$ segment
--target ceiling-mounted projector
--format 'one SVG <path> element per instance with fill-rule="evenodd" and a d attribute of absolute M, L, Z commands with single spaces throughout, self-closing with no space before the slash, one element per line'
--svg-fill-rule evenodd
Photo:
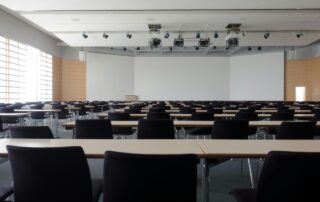
<path fill-rule="evenodd" d="M 184 39 L 182 38 L 182 34 L 179 34 L 178 38 L 174 39 L 174 46 L 177 47 L 183 47 L 184 45 Z"/>
<path fill-rule="evenodd" d="M 243 36 L 244 38 L 244 33 L 240 31 L 240 28 L 241 24 L 228 24 L 226 28 L 228 29 L 227 34 L 227 36 L 225 38 L 226 43 L 226 47 L 229 49 L 234 48 L 239 46 L 239 38 L 240 40 Z"/>
<path fill-rule="evenodd" d="M 201 47 L 208 47 L 210 44 L 210 38 L 201 38 L 198 43 L 198 46 Z"/>
<path fill-rule="evenodd" d="M 153 48 L 157 48 L 161 46 L 162 42 L 160 38 L 151 38 L 150 42 L 149 40 L 149 45 L 153 50 Z"/>

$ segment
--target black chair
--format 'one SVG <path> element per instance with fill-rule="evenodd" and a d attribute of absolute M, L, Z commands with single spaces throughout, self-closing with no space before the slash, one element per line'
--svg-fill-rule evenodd
<path fill-rule="evenodd" d="M 197 136 L 204 135 L 211 135 L 212 127 L 203 127 L 199 128 L 189 127 L 185 127 L 185 128 L 188 132 L 189 135 L 193 135 L 199 137 Z M 191 116 L 190 120 L 207 121 L 213 121 L 214 119 L 214 114 L 209 112 L 195 112 L 191 114 Z"/>
<path fill-rule="evenodd" d="M 173 121 L 171 120 L 156 120 L 140 119 L 138 125 L 138 129 L 137 138 L 140 139 L 174 139 L 175 132 L 174 127 Z"/>
<path fill-rule="evenodd" d="M 111 121 L 113 120 L 118 121 L 122 120 L 121 121 L 131 120 L 131 117 L 129 113 L 121 112 L 110 112 L 108 113 L 108 117 Z M 113 132 L 114 135 L 127 136 L 132 135 L 134 132 L 132 128 L 130 127 L 116 127 L 112 126 Z"/>
<path fill-rule="evenodd" d="M 113 134 L 112 130 L 111 121 L 108 119 L 104 120 L 76 120 L 75 134 L 75 138 L 78 139 L 113 139 Z"/>
<path fill-rule="evenodd" d="M 190 114 L 196 112 L 196 110 L 192 108 L 186 107 L 181 108 L 179 109 L 180 113 L 185 114 Z"/>
<path fill-rule="evenodd" d="M 6 133 L 7 129 L 8 128 L 4 128 L 2 123 L 2 119 L 0 117 L 0 135 L 1 133 L 0 138 L 6 137 L 5 131 Z"/>
<path fill-rule="evenodd" d="M 147 119 L 151 120 L 155 119 L 162 120 L 170 120 L 171 118 L 170 119 L 170 114 L 166 112 L 150 112 L 148 113 L 147 114 Z"/>
<path fill-rule="evenodd" d="M 305 122 L 282 122 L 282 124 L 280 126 L 276 135 L 276 139 L 313 139 L 314 134 L 316 125 L 316 122 L 307 121 Z"/>
<path fill-rule="evenodd" d="M 319 168 L 320 170 L 320 153 L 309 153 L 287 152 L 282 152 L 272 151 L 267 156 L 262 169 L 258 185 L 256 189 L 251 189 L 241 188 L 232 190 L 231 193 L 238 202 L 291 202 L 312 201 L 316 201 L 320 200 L 317 183 L 318 184 L 320 180 Z"/>
<path fill-rule="evenodd" d="M 165 112 L 165 108 L 151 108 L 150 107 L 149 112 Z"/>
<path fill-rule="evenodd" d="M 270 117 L 270 121 L 289 121 L 294 120 L 294 113 L 291 111 L 282 112 L 284 111 L 280 112 L 272 113 Z M 267 131 L 270 134 L 276 134 L 278 130 L 278 129 L 273 127 L 269 127 Z"/>
<path fill-rule="evenodd" d="M 8 197 L 12 195 L 14 191 L 13 189 L 14 188 L 9 186 L 7 187 L 0 187 L 0 202 L 5 202 Z"/>
<path fill-rule="evenodd" d="M 248 139 L 248 127 L 249 125 L 248 120 L 215 120 L 213 125 L 212 132 L 212 138 L 215 139 Z"/>
<path fill-rule="evenodd" d="M 15 202 L 58 202 L 97 202 L 102 190 L 102 180 L 91 180 L 89 167 L 82 147 L 41 148 L 20 147 L 12 146 L 7 146 L 8 152 L 13 174 L 14 194 Z"/>
<path fill-rule="evenodd" d="M 16 127 L 11 127 L 9 128 L 10 132 L 10 137 L 13 138 L 22 138 L 41 139 L 53 139 L 54 137 L 51 130 L 48 126 L 20 126 Z"/>
<path fill-rule="evenodd" d="M 1 116 L 2 122 L 3 124 L 7 124 L 9 125 L 14 124 L 18 124 L 19 122 L 19 118 L 15 117 L 3 116 Z M 14 108 L 8 107 L 0 107 L 0 113 L 14 113 Z"/>
<path fill-rule="evenodd" d="M 152 155 L 130 154 L 107 151 L 105 156 L 104 171 L 104 202 L 176 202 L 180 201 L 187 202 L 196 202 L 197 160 L 196 156 L 191 154 L 179 155 Z"/>
<path fill-rule="evenodd" d="M 246 109 L 247 110 L 240 110 L 237 114 L 236 112 L 235 119 L 236 120 L 240 120 L 255 121 L 259 120 L 258 115 L 254 110 L 250 110 Z M 257 128 L 255 127 L 249 127 L 248 132 L 249 135 L 253 135 L 257 133 Z"/>
<path fill-rule="evenodd" d="M 124 112 L 131 114 L 136 114 L 141 113 L 141 108 L 127 108 L 129 109 L 124 109 Z"/>

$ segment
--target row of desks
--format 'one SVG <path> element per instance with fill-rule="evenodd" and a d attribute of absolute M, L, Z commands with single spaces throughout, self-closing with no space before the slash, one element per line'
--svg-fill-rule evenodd
<path fill-rule="evenodd" d="M 260 113 L 274 113 L 278 111 L 279 110 L 273 109 L 263 109 L 259 110 L 255 110 L 255 112 Z M 296 113 L 312 113 L 312 110 L 299 110 L 297 109 L 293 111 Z M 181 111 L 178 109 L 168 109 L 170 110 L 165 110 L 165 112 L 172 113 L 178 113 Z M 223 110 L 223 113 L 236 113 L 240 111 L 241 110 Z M 143 109 L 142 108 L 141 113 L 145 113 L 149 112 L 149 109 Z M 125 109 L 116 109 L 115 112 L 125 112 Z M 203 110 L 197 109 L 196 112 L 207 112 L 207 110 Z"/>
<path fill-rule="evenodd" d="M 174 120 L 174 125 L 177 127 L 210 127 L 213 125 L 214 121 L 204 121 L 184 120 Z M 249 121 L 249 126 L 254 127 L 276 127 L 280 126 L 283 121 Z M 131 120 L 129 121 L 111 121 L 112 126 L 117 127 L 137 127 L 138 125 L 138 121 Z M 66 128 L 74 128 L 75 126 L 75 121 L 70 121 L 72 122 L 68 122 L 61 124 Z M 320 121 L 319 120 L 315 126 L 320 127 Z"/>
<path fill-rule="evenodd" d="M 225 113 L 221 114 L 214 114 L 213 117 L 216 118 L 233 118 L 237 115 L 236 114 L 228 113 Z M 173 118 L 191 118 L 191 114 L 184 114 L 176 113 L 172 113 L 169 115 Z M 294 114 L 294 117 L 297 118 L 306 118 L 310 119 L 314 118 L 314 114 Z M 147 114 L 146 113 L 143 113 L 139 114 L 131 114 L 129 115 L 133 118 L 142 118 L 147 116 Z M 258 117 L 263 118 L 270 118 L 271 116 L 271 114 L 258 114 Z M 100 118 L 107 118 L 108 116 L 108 114 L 106 113 L 101 113 L 97 115 Z"/>

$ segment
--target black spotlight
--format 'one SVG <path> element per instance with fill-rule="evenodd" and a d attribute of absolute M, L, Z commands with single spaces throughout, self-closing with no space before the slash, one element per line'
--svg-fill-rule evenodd
<path fill-rule="evenodd" d="M 199 47 L 197 46 L 195 46 L 195 50 L 199 50 Z"/>
<path fill-rule="evenodd" d="M 260 46 L 256 49 L 259 51 L 263 50 L 262 49 L 262 47 Z"/>
<path fill-rule="evenodd" d="M 140 49 L 140 47 L 138 47 L 135 49 L 139 51 Z"/>
<path fill-rule="evenodd" d="M 171 47 L 169 47 L 170 52 L 174 51 L 173 50 L 173 48 Z"/>
<path fill-rule="evenodd" d="M 196 34 L 196 38 L 199 39 L 200 37 L 200 32 L 197 32 Z"/>
<path fill-rule="evenodd" d="M 214 32 L 214 38 L 219 38 L 219 36 L 218 32 Z"/>
<path fill-rule="evenodd" d="M 127 33 L 126 37 L 130 39 L 132 38 L 132 34 L 128 33 Z"/>
<path fill-rule="evenodd" d="M 88 35 L 84 32 L 83 31 L 82 37 L 85 39 L 89 38 L 88 37 Z"/>
<path fill-rule="evenodd" d="M 168 31 L 164 36 L 164 38 L 168 39 L 170 35 Z"/>
<path fill-rule="evenodd" d="M 125 47 L 124 46 L 123 51 L 127 51 L 127 48 Z"/>
<path fill-rule="evenodd" d="M 216 46 L 213 46 L 213 49 L 216 49 Z"/>
<path fill-rule="evenodd" d="M 115 48 L 111 47 L 110 46 L 110 50 L 113 50 Z"/>
<path fill-rule="evenodd" d="M 301 38 L 303 35 L 303 33 L 301 32 L 297 33 L 296 36 L 297 38 Z"/>
<path fill-rule="evenodd" d="M 174 39 L 174 46 L 177 47 L 183 47 L 184 45 L 184 39 L 183 39 L 181 34 L 179 34 L 178 38 Z"/>
<path fill-rule="evenodd" d="M 251 51 L 253 49 L 250 47 L 248 47 L 248 51 Z"/>
<path fill-rule="evenodd" d="M 162 43 L 161 39 L 159 38 L 151 38 L 150 42 L 149 40 L 149 45 L 151 48 L 151 49 L 160 47 Z"/>
<path fill-rule="evenodd" d="M 109 36 L 108 34 L 104 33 L 103 32 L 103 36 L 102 34 L 103 38 L 107 39 Z"/>
<path fill-rule="evenodd" d="M 264 38 L 267 39 L 270 37 L 270 32 L 266 32 L 264 35 Z"/>
<path fill-rule="evenodd" d="M 210 38 L 205 38 L 207 39 L 200 39 L 198 43 L 198 46 L 201 47 L 208 47 L 210 44 Z"/>

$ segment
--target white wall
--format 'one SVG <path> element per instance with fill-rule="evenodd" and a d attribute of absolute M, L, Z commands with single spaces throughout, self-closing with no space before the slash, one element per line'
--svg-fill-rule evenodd
<path fill-rule="evenodd" d="M 57 46 L 57 40 L 54 39 L 48 35 L 38 30 L 33 27 L 2 10 L 0 8 L 0 35 L 29 45 L 56 56 L 61 57 L 61 47 Z"/>
<path fill-rule="evenodd" d="M 274 53 L 268 53 L 252 55 L 240 56 L 235 56 L 230 58 L 230 100 L 283 100 L 284 96 L 284 52 L 276 52 Z"/>
<path fill-rule="evenodd" d="M 118 56 L 102 54 L 91 53 L 87 53 L 86 61 L 87 65 L 87 100 L 123 100 L 125 94 L 134 94 L 134 58 L 125 56 Z"/>
<path fill-rule="evenodd" d="M 135 94 L 138 95 L 141 100 L 229 100 L 229 57 L 135 57 Z"/>

